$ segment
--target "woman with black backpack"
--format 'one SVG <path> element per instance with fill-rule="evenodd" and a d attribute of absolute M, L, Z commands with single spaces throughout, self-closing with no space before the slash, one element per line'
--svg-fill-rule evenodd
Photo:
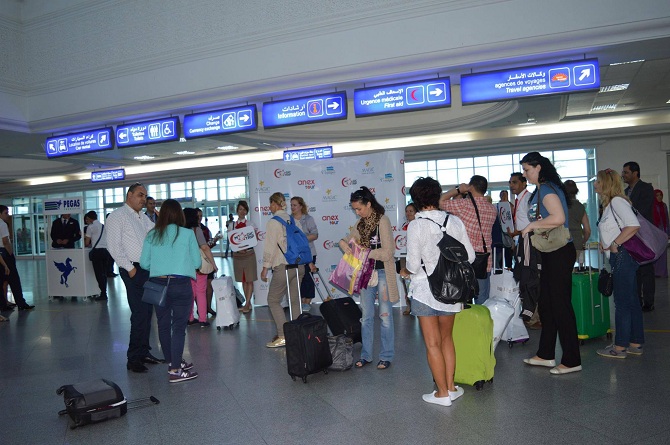
<path fill-rule="evenodd" d="M 452 334 L 456 314 L 462 310 L 463 303 L 445 304 L 435 299 L 427 278 L 436 268 L 440 255 L 438 244 L 443 236 L 442 227 L 448 215 L 446 233 L 464 245 L 467 252 L 469 263 L 475 260 L 475 253 L 463 223 L 460 219 L 439 209 L 439 201 L 442 189 L 438 181 L 428 177 L 417 179 L 410 189 L 411 199 L 419 209 L 414 221 L 410 222 L 407 232 L 407 249 L 406 268 L 401 270 L 401 276 L 407 280 L 411 275 L 409 291 L 411 301 L 411 313 L 418 318 L 425 343 L 428 363 L 438 390 L 423 395 L 423 401 L 448 407 L 463 394 L 463 389 L 455 385 L 454 380 L 456 357 Z"/>

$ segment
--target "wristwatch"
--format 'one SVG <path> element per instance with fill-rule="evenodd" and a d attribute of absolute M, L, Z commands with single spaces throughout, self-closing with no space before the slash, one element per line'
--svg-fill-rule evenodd
<path fill-rule="evenodd" d="M 616 248 L 620 248 L 622 246 L 614 240 L 613 241 L 612 243 L 616 245 L 618 247 Z"/>

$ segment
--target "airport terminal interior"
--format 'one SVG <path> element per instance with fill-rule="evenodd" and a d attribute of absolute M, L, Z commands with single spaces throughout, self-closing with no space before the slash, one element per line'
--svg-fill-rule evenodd
<path fill-rule="evenodd" d="M 465 395 L 448 407 L 426 404 L 420 396 L 433 388 L 418 321 L 414 316 L 402 316 L 400 307 L 393 310 L 397 354 L 390 368 L 378 371 L 374 366 L 309 376 L 306 384 L 287 375 L 285 350 L 264 347 L 275 333 L 268 307 L 255 307 L 250 314 L 242 316 L 238 329 L 216 331 L 214 323 L 206 329 L 195 325 L 187 328 L 185 358 L 193 363 L 200 377 L 192 381 L 168 384 L 166 365 L 152 365 L 146 374 L 129 373 L 125 368 L 129 326 L 129 312 L 121 277 L 111 279 L 108 303 L 81 299 L 49 300 L 46 294 L 44 260 L 18 262 L 28 302 L 36 305 L 35 310 L 9 313 L 10 322 L 0 323 L 0 405 L 4 413 L 0 420 L 3 444 L 160 444 L 166 442 L 192 444 L 500 444 L 631 444 L 642 445 L 667 444 L 670 433 L 670 415 L 666 408 L 670 390 L 665 366 L 670 366 L 669 317 L 667 278 L 657 279 L 656 311 L 644 314 L 646 342 L 644 355 L 615 360 L 596 356 L 596 350 L 610 343 L 606 337 L 588 340 L 581 346 L 582 372 L 556 376 L 546 368 L 527 366 L 522 360 L 535 354 L 540 331 L 530 330 L 530 339 L 525 345 L 500 343 L 495 351 L 496 363 L 494 380 L 480 391 L 464 384 Z M 71 430 L 67 418 L 56 415 L 65 406 L 55 390 L 63 385 L 96 379 L 105 378 L 119 384 L 128 400 L 153 396 L 161 400 L 158 405 L 130 410 L 124 417 Z M 150 337 L 154 355 L 161 356 L 155 323 Z M 231 260 L 219 259 L 221 273 L 232 274 Z M 310 313 L 319 315 L 319 298 L 314 299 Z M 356 358 L 361 348 L 358 343 L 353 351 Z"/>
<path fill-rule="evenodd" d="M 563 178 L 575 180 L 592 227 L 591 241 L 597 241 L 598 204 L 593 185 L 597 171 L 637 161 L 643 180 L 670 197 L 670 3 L 665 0 L 567 0 L 557 3 L 517 0 L 343 0 L 336 2 L 247 0 L 243 2 L 156 0 L 0 0 L 0 204 L 10 208 L 10 232 L 26 299 L 35 309 L 3 311 L 0 335 L 0 444 L 18 444 L 501 444 L 669 444 L 670 305 L 667 278 L 656 277 L 655 310 L 644 313 L 645 354 L 615 361 L 595 353 L 612 342 L 607 336 L 585 339 L 580 346 L 583 371 L 559 376 L 522 361 L 536 354 L 541 331 L 530 329 L 528 342 L 497 345 L 494 379 L 480 389 L 464 384 L 465 393 L 448 408 L 423 402 L 422 395 L 434 389 L 418 319 L 394 307 L 395 356 L 389 369 L 364 368 L 310 375 L 305 383 L 288 375 L 285 348 L 266 348 L 276 331 L 268 306 L 257 305 L 231 330 L 196 324 L 187 328 L 185 357 L 200 375 L 195 380 L 169 384 L 166 365 L 151 365 L 145 374 L 125 369 L 131 317 L 122 277 L 109 278 L 107 301 L 81 296 L 56 299 L 48 288 L 49 216 L 44 200 L 82 198 L 82 213 L 95 209 L 104 224 L 107 213 L 122 206 L 129 186 L 141 181 L 158 203 L 173 197 L 184 207 L 201 207 L 210 232 L 225 232 L 225 221 L 240 199 L 249 199 L 253 212 L 264 214 L 265 179 L 250 181 L 254 164 L 277 163 L 275 178 L 293 168 L 295 184 L 325 197 L 309 204 L 317 216 L 341 199 L 340 212 L 350 212 L 348 196 L 361 185 L 392 187 L 400 198 L 391 203 L 401 224 L 409 187 L 418 176 L 434 176 L 446 191 L 476 174 L 486 176 L 494 204 L 525 153 L 537 150 L 552 161 Z M 103 377 L 118 384 L 129 401 L 154 396 L 160 404 L 129 410 L 124 417 L 74 429 L 59 412 L 64 406 L 58 387 Z M 376 172 L 368 184 L 337 176 L 335 192 L 303 174 L 300 156 L 380 156 L 402 152 L 401 173 Z M 213 250 L 221 273 L 231 277 L 233 266 L 221 243 Z M 320 226 L 332 248 L 347 227 Z M 154 317 L 151 333 L 152 355 L 162 357 Z M 308 312 L 319 316 L 320 300 L 316 297 Z M 359 359 L 361 345 L 354 345 L 354 358 Z M 378 322 L 374 358 L 379 352 Z"/>

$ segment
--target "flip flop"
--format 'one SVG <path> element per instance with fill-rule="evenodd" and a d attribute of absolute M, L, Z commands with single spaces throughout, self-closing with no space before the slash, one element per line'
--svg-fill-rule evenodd
<path fill-rule="evenodd" d="M 389 368 L 391 366 L 391 362 L 390 361 L 380 360 L 377 365 L 377 369 L 382 370 Z"/>
<path fill-rule="evenodd" d="M 372 362 L 364 359 L 360 359 L 355 363 L 355 367 L 357 368 L 361 368 L 370 363 Z"/>

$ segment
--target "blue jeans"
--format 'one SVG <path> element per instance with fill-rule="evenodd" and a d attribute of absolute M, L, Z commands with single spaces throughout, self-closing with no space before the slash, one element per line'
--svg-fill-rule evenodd
<path fill-rule="evenodd" d="M 621 247 L 618 253 L 610 253 L 610 264 L 613 269 L 613 296 L 615 307 L 615 345 L 622 347 L 628 347 L 631 343 L 644 344 L 643 316 L 637 291 L 637 282 L 636 275 L 639 266 L 625 249 Z"/>
<path fill-rule="evenodd" d="M 392 303 L 390 302 L 385 272 L 383 269 L 378 269 L 378 285 L 361 290 L 360 295 L 362 317 L 361 321 L 362 325 L 361 329 L 362 339 L 361 359 L 368 361 L 372 361 L 372 357 L 374 333 L 375 300 L 379 294 L 379 317 L 381 320 L 381 343 L 380 360 L 388 361 L 392 361 L 394 356 L 394 333 Z"/>
<path fill-rule="evenodd" d="M 185 336 L 187 324 L 193 305 L 193 294 L 190 277 L 170 278 L 167 291 L 166 306 L 164 307 L 155 306 L 158 323 L 159 340 L 163 351 L 166 363 L 171 364 L 173 369 L 177 369 L 181 363 L 185 342 Z M 167 284 L 168 278 L 151 278 L 150 281 L 163 285 Z"/>
<path fill-rule="evenodd" d="M 490 288 L 490 278 L 491 272 L 488 272 L 486 279 L 477 279 L 479 287 L 479 292 L 475 299 L 475 304 L 483 304 L 489 298 Z"/>

